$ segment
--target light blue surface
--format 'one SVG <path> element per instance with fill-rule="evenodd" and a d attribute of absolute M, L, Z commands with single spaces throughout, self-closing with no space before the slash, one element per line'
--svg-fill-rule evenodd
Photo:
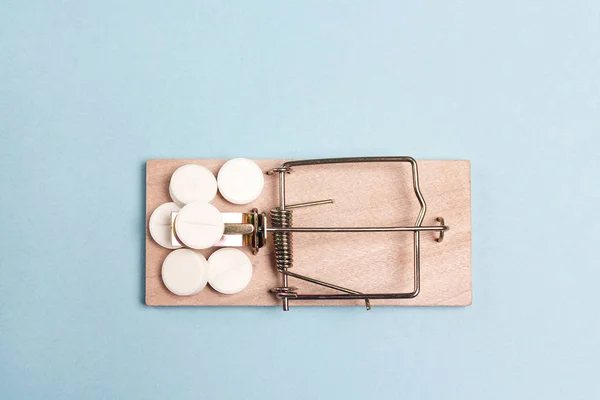
<path fill-rule="evenodd" d="M 278 398 L 421 399 L 596 398 L 600 397 L 598 294 L 600 271 L 598 235 L 600 116 L 600 5 L 597 1 L 327 2 L 288 2 L 106 1 L 90 2 L 1 1 L 0 14 L 0 399 L 263 399 Z M 144 164 L 146 159 L 196 157 L 306 157 L 383 154 L 472 160 L 473 208 L 473 307 L 463 308 L 349 308 L 296 309 L 284 314 L 280 308 L 150 308 L 143 305 L 144 223 Z"/>

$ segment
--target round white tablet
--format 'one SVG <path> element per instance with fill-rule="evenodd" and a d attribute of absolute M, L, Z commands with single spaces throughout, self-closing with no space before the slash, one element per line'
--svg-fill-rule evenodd
<path fill-rule="evenodd" d="M 180 207 L 171 202 L 169 203 L 165 203 L 156 208 L 149 219 L 149 228 L 150 234 L 154 241 L 163 247 L 170 249 L 176 249 L 182 247 L 181 245 L 173 245 L 172 242 L 171 213 L 180 210 Z"/>
<path fill-rule="evenodd" d="M 260 195 L 263 189 L 264 183 L 264 178 L 263 173 L 259 166 L 251 160 L 243 158 L 236 158 L 228 161 L 221 167 L 217 178 L 219 191 L 224 198 L 228 201 L 235 204 L 247 204 L 257 199 Z"/>
<path fill-rule="evenodd" d="M 167 256 L 163 263 L 161 273 L 163 282 L 169 291 L 179 296 L 185 296 L 194 295 L 200 292 L 207 284 L 207 261 L 202 255 L 188 249 L 180 249 L 172 252 Z"/>
<path fill-rule="evenodd" d="M 169 188 L 169 193 L 174 202 L 182 207 L 187 204 L 197 201 L 202 201 L 207 203 L 213 200 L 217 191 L 217 185 L 215 177 L 210 170 L 203 166 L 192 164 L 187 164 L 177 169 L 171 177 Z"/>
<path fill-rule="evenodd" d="M 217 291 L 224 294 L 233 294 L 242 291 L 251 282 L 253 268 L 250 260 L 242 251 L 232 248 L 222 248 L 213 253 L 208 260 L 208 283 Z"/>
<path fill-rule="evenodd" d="M 185 205 L 179 212 L 175 222 L 175 229 L 177 236 L 185 246 L 195 249 L 203 249 L 211 247 L 222 238 L 224 231 L 224 222 L 221 214 L 217 208 L 210 204 L 198 201 Z"/>

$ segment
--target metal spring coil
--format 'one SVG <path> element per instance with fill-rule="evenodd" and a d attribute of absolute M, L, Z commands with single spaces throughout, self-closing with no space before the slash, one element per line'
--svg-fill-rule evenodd
<path fill-rule="evenodd" d="M 284 270 L 293 266 L 293 245 L 291 232 L 274 232 L 273 236 L 274 240 L 274 244 L 276 264 L 278 270 Z M 282 227 L 287 228 L 292 227 L 292 210 L 281 210 L 279 207 L 271 209 L 270 213 L 272 225 L 275 227 Z"/>

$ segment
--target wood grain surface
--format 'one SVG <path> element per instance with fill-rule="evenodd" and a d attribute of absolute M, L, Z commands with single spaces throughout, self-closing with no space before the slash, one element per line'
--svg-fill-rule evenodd
<path fill-rule="evenodd" d="M 286 178 L 286 198 L 288 204 L 333 198 L 335 203 L 294 210 L 294 226 L 382 226 L 413 225 L 420 209 L 411 184 L 412 175 L 409 163 L 363 163 L 297 167 Z M 421 191 L 427 204 L 427 213 L 422 225 L 437 225 L 436 217 L 443 216 L 450 227 L 442 244 L 435 241 L 437 234 L 427 232 L 421 233 L 421 292 L 416 298 L 395 300 L 372 300 L 371 305 L 452 306 L 471 305 L 471 226 L 470 161 L 447 161 L 427 160 L 418 162 Z M 411 291 L 413 279 L 413 234 L 409 232 L 380 233 L 294 233 L 294 264 L 293 271 L 362 292 L 388 292 Z M 226 159 L 161 159 L 147 161 L 146 176 L 146 304 L 154 306 L 281 306 L 268 290 L 281 284 L 281 277 L 274 265 L 272 240 L 256 255 L 252 255 L 249 249 L 241 248 L 251 258 L 254 268 L 252 281 L 244 291 L 233 295 L 219 294 L 208 286 L 197 295 L 180 297 L 172 294 L 163 285 L 160 274 L 163 260 L 170 251 L 157 245 L 150 237 L 147 226 L 150 215 L 160 204 L 171 201 L 168 192 L 169 181 L 173 172 L 182 165 L 192 163 L 205 166 L 216 174 Z M 265 190 L 259 199 L 248 205 L 232 205 L 218 194 L 213 203 L 221 212 L 247 212 L 255 207 L 268 213 L 271 208 L 278 205 L 277 176 L 265 176 Z M 297 287 L 299 293 L 340 293 L 291 278 L 290 285 Z M 365 306 L 363 301 L 292 301 L 289 305 L 324 305 Z M 286 160 L 268 160 L 254 160 L 265 172 Z M 216 249 L 200 251 L 207 257 Z"/>

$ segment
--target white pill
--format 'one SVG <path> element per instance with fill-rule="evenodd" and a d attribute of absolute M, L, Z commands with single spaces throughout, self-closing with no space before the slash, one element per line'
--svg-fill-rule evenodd
<path fill-rule="evenodd" d="M 222 248 L 213 253 L 208 260 L 208 283 L 217 291 L 224 294 L 233 294 L 242 291 L 251 282 L 253 268 L 250 260 L 243 252 L 237 249 L 229 248 Z"/>
<path fill-rule="evenodd" d="M 251 160 L 243 158 L 236 158 L 228 161 L 221 167 L 217 178 L 219 191 L 224 198 L 228 201 L 235 204 L 247 204 L 257 199 L 260 195 L 264 186 L 264 178 L 263 173 L 259 166 Z"/>
<path fill-rule="evenodd" d="M 195 249 L 203 249 L 211 247 L 222 238 L 224 231 L 224 224 L 222 216 L 216 207 L 210 204 L 199 201 L 185 205 L 179 212 L 175 221 L 175 229 L 177 236 L 185 246 Z"/>
<path fill-rule="evenodd" d="M 187 164 L 177 169 L 173 174 L 170 181 L 169 189 L 169 193 L 174 202 L 182 207 L 187 204 L 197 201 L 202 201 L 207 203 L 213 200 L 217 191 L 217 184 L 214 174 L 204 166 L 193 164 Z"/>
<path fill-rule="evenodd" d="M 185 296 L 194 295 L 200 292 L 207 284 L 207 272 L 208 264 L 204 256 L 188 249 L 180 249 L 172 252 L 167 256 L 163 263 L 161 273 L 163 282 L 169 291 L 179 296 Z"/>
<path fill-rule="evenodd" d="M 169 203 L 165 203 L 156 208 L 151 215 L 149 221 L 149 228 L 150 234 L 154 241 L 163 247 L 170 249 L 176 249 L 182 247 L 181 245 L 172 245 L 171 213 L 179 211 L 181 208 L 174 203 L 170 202 Z"/>

